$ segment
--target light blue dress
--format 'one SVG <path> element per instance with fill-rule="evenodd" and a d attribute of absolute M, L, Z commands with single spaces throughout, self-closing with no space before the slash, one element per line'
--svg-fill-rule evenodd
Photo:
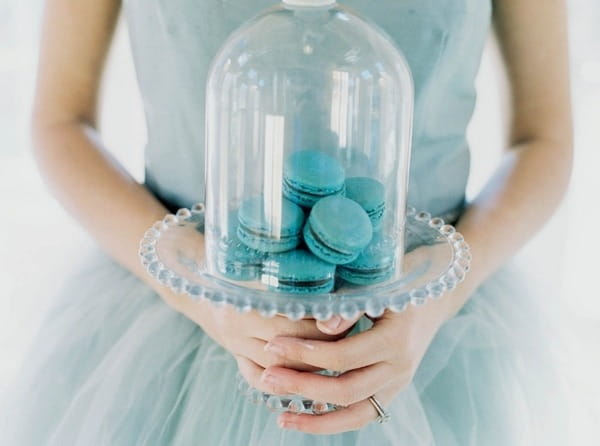
<path fill-rule="evenodd" d="M 360 431 L 331 436 L 314 436 L 278 429 L 275 416 L 265 408 L 253 405 L 235 390 L 236 362 L 193 323 L 167 307 L 149 287 L 100 253 L 91 259 L 82 259 L 83 269 L 69 280 L 60 301 L 48 316 L 12 395 L 5 402 L 0 423 L 0 444 L 13 446 L 172 445 L 244 446 L 249 445 L 399 445 L 489 446 L 565 444 L 562 402 L 553 365 L 553 350 L 546 340 L 550 329 L 541 309 L 541 301 L 525 288 L 514 272 L 501 271 L 480 288 L 463 309 L 438 332 L 413 381 L 391 404 L 392 421 L 384 425 L 372 423 Z M 456 216 L 462 210 L 469 169 L 469 151 L 464 134 L 475 104 L 474 83 L 493 8 L 490 0 L 346 0 L 347 4 L 388 32 L 405 53 L 416 83 L 416 107 L 409 204 L 437 215 Z M 124 4 L 147 121 L 146 175 L 148 187 L 170 208 L 188 206 L 203 199 L 204 88 L 208 64 L 231 31 L 275 0 L 124 0 Z"/>

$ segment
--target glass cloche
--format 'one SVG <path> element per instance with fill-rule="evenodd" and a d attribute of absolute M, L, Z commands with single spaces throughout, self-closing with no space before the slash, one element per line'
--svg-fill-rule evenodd
<path fill-rule="evenodd" d="M 401 52 L 381 30 L 346 8 L 329 0 L 286 0 L 252 19 L 231 35 L 213 61 L 208 78 L 206 114 L 206 176 L 205 257 L 208 274 L 247 288 L 293 294 L 332 294 L 341 287 L 377 286 L 401 275 L 412 121 L 413 87 L 409 68 Z"/>

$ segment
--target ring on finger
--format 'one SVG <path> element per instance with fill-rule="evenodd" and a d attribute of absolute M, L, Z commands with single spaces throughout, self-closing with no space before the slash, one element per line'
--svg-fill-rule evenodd
<path fill-rule="evenodd" d="M 372 404 L 376 411 L 378 415 L 376 419 L 376 421 L 380 424 L 387 422 L 391 419 L 391 413 L 385 410 L 385 409 L 381 404 L 375 397 L 374 395 L 373 395 L 368 398 L 368 401 Z"/>

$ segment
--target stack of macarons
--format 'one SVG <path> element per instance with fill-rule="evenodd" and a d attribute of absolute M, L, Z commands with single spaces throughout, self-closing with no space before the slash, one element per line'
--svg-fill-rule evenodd
<path fill-rule="evenodd" d="M 382 183 L 370 177 L 346 177 L 344 169 L 336 159 L 326 153 L 315 150 L 300 150 L 292 153 L 284 163 L 282 188 L 284 196 L 266 201 L 263 195 L 251 197 L 242 202 L 233 219 L 235 230 L 229 230 L 228 238 L 220 245 L 218 263 L 220 273 L 233 280 L 260 280 L 272 290 L 289 293 L 313 294 L 331 292 L 336 277 L 353 284 L 368 285 L 385 281 L 391 276 L 395 265 L 395 243 L 380 233 L 385 212 L 385 189 Z"/>

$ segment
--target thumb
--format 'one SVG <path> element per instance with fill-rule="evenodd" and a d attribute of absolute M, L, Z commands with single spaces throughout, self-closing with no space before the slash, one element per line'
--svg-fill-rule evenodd
<path fill-rule="evenodd" d="M 351 328 L 360 318 L 363 314 L 360 314 L 353 319 L 347 320 L 338 315 L 332 316 L 329 320 L 325 321 L 317 321 L 317 328 L 322 332 L 329 335 L 334 335 L 342 333 Z"/>

